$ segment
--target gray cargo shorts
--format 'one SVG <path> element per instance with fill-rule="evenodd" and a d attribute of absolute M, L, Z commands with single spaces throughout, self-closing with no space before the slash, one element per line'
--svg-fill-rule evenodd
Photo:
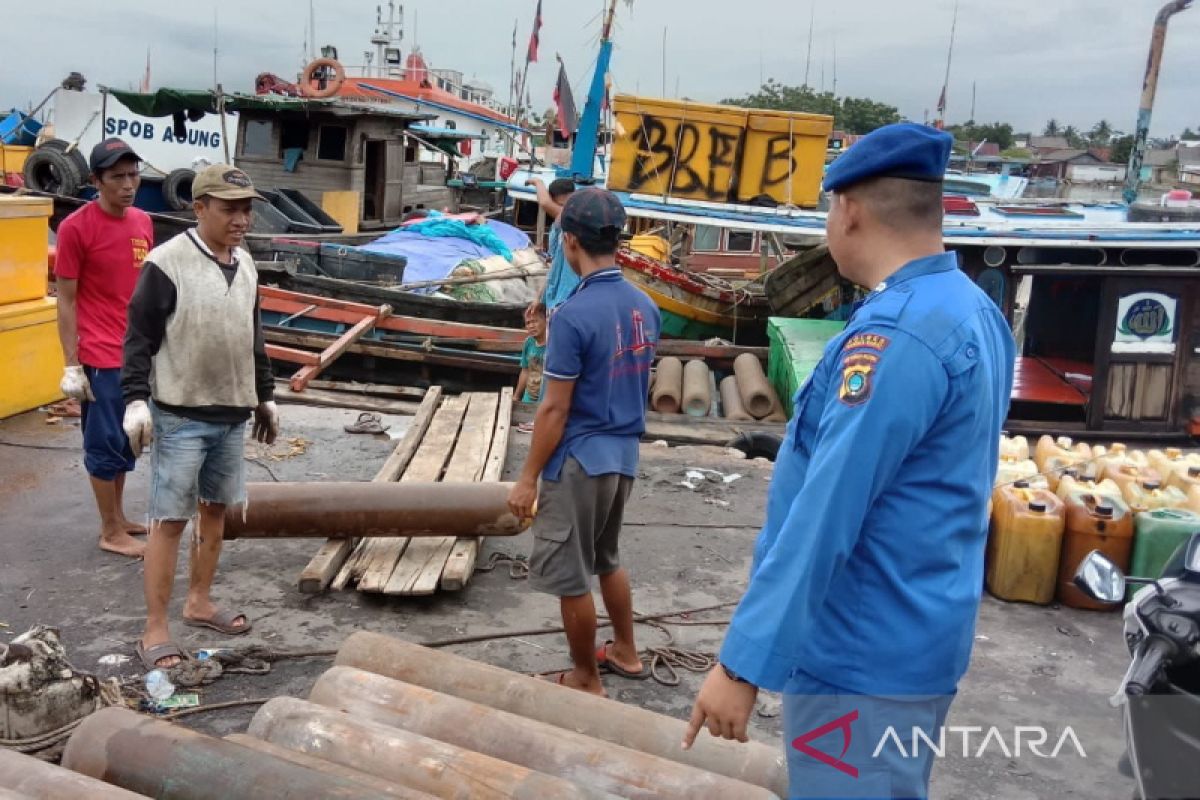
<path fill-rule="evenodd" d="M 534 541 L 530 562 L 530 582 L 535 590 L 560 597 L 574 597 L 591 593 L 591 575 L 607 575 L 619 568 L 618 543 L 625 505 L 633 485 L 633 478 L 615 473 L 590 477 L 576 459 L 568 458 L 564 464 L 558 481 L 543 481 L 539 497 L 538 512 L 532 527 Z"/>

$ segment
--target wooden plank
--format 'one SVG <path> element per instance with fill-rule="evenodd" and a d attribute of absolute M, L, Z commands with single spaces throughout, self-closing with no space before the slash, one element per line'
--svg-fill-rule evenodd
<path fill-rule="evenodd" d="M 372 340 L 356 342 L 349 348 L 348 352 L 410 362 L 434 364 L 510 374 L 516 374 L 520 372 L 519 360 L 508 354 L 490 355 L 482 351 L 477 355 L 461 355 L 451 352 L 425 349 L 422 344 L 408 344 Z M 266 341 L 294 345 L 324 347 L 332 338 L 330 334 L 310 333 L 295 333 L 266 325 L 263 330 Z"/>
<path fill-rule="evenodd" d="M 442 387 L 434 386 L 427 392 L 417 413 L 405 434 L 372 480 L 379 482 L 393 482 L 409 463 L 426 431 L 441 400 Z M 300 592 L 310 594 L 322 591 L 330 585 L 358 544 L 354 539 L 331 539 L 326 542 L 301 573 L 298 586 Z"/>
<path fill-rule="evenodd" d="M 469 403 L 458 439 L 443 478 L 444 482 L 477 482 L 482 474 L 486 464 L 496 418 L 498 395 L 487 393 L 474 393 L 467 396 Z M 400 559 L 384 590 L 385 594 L 427 595 L 435 592 L 456 540 L 455 536 L 414 540 Z"/>
<path fill-rule="evenodd" d="M 391 306 L 384 305 L 379 307 L 373 316 L 364 317 L 320 353 L 318 363 L 306 365 L 299 370 L 290 381 L 290 387 L 293 392 L 302 392 L 310 382 L 368 332 L 373 329 L 378 322 L 391 314 Z"/>
<path fill-rule="evenodd" d="M 436 414 L 416 454 L 399 480 L 403 482 L 413 481 L 434 482 L 438 480 L 453 450 L 468 404 L 468 398 L 463 396 L 446 399 Z M 363 572 L 358 584 L 359 591 L 383 592 L 410 542 L 409 538 L 374 539 L 373 556 L 365 558 Z"/>
<path fill-rule="evenodd" d="M 399 386 L 378 384 L 317 379 L 309 382 L 309 389 L 325 390 L 343 393 L 356 394 L 393 399 L 422 400 L 428 391 L 423 388 L 408 386 Z"/>
<path fill-rule="evenodd" d="M 314 365 L 319 363 L 320 357 L 318 353 L 302 350 L 275 344 L 268 343 L 264 346 L 266 353 L 271 360 L 307 365 Z"/>
<path fill-rule="evenodd" d="M 481 482 L 496 482 L 501 479 L 506 459 L 511 423 L 513 392 L 512 387 L 505 387 L 500 394 L 495 427 L 487 460 L 481 478 Z M 472 577 L 482 543 L 481 537 L 458 539 L 451 551 L 441 577 L 440 586 L 443 590 L 456 591 L 463 589 Z"/>
<path fill-rule="evenodd" d="M 416 402 L 367 397 L 348 393 L 325 391 L 311 388 L 299 393 L 285 392 L 276 392 L 276 403 L 285 404 L 304 405 L 370 411 L 407 416 L 416 414 L 420 407 Z"/>

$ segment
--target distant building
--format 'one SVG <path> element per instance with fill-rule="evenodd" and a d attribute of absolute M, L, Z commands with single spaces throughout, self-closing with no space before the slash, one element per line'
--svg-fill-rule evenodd
<path fill-rule="evenodd" d="M 1032 137 L 1029 133 L 1014 134 L 1013 145 L 1014 149 L 1029 149 L 1031 145 L 1030 141 Z"/>
<path fill-rule="evenodd" d="M 1030 136 L 1027 143 L 1027 147 L 1039 155 L 1047 155 L 1055 152 L 1069 149 L 1069 143 L 1066 137 L 1062 136 Z"/>
<path fill-rule="evenodd" d="M 1146 150 L 1144 157 L 1143 165 L 1139 177 L 1142 182 L 1161 185 L 1167 185 L 1173 183 L 1178 175 L 1178 161 L 1176 150 L 1171 148 Z"/>
<path fill-rule="evenodd" d="M 1178 162 L 1178 179 L 1179 183 L 1191 186 L 1200 186 L 1200 142 L 1184 144 L 1182 141 L 1176 151 Z"/>
<path fill-rule="evenodd" d="M 1078 183 L 1106 183 L 1124 181 L 1127 168 L 1123 165 L 1110 163 L 1094 153 L 1086 150 L 1065 148 L 1046 153 L 1034 164 L 1030 168 L 1030 176 L 1036 178 L 1047 178 Z"/>

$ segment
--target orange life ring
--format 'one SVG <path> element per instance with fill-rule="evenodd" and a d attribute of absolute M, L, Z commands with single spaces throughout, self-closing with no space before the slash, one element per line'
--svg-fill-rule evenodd
<path fill-rule="evenodd" d="M 342 65 L 337 60 L 330 58 L 319 58 L 307 65 L 301 75 L 300 89 L 302 96 L 310 98 L 327 98 L 337 94 L 345 80 L 345 71 Z M 326 80 L 325 88 L 319 88 L 313 85 L 320 80 L 318 72 L 330 68 L 333 72 L 333 77 Z"/>

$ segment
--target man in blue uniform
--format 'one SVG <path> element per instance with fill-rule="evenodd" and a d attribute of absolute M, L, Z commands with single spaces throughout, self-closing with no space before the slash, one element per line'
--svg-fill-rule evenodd
<path fill-rule="evenodd" d="M 784 693 L 785 742 L 793 797 L 925 798 L 933 750 L 910 747 L 918 727 L 934 743 L 971 652 L 982 583 L 988 500 L 997 464 L 999 434 L 1008 409 L 1015 347 L 1000 309 L 964 274 L 942 244 L 942 180 L 953 139 L 924 125 L 898 124 L 879 129 L 858 142 L 828 169 L 824 187 L 832 194 L 826 229 L 830 250 L 843 277 L 871 290 L 794 398 L 794 412 L 775 466 L 764 527 L 756 544 L 749 586 L 734 616 L 718 660 L 697 698 L 684 746 L 705 726 L 714 735 L 743 741 L 759 687 Z"/>

